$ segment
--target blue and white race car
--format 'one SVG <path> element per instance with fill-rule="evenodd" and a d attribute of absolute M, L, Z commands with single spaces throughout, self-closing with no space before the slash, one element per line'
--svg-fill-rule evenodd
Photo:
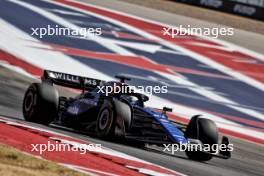
<path fill-rule="evenodd" d="M 170 120 L 165 112 L 173 110 L 165 106 L 161 112 L 144 106 L 144 102 L 148 101 L 149 98 L 145 95 L 129 89 L 129 85 L 124 82 L 130 78 L 122 76 L 117 76 L 120 80 L 120 82 L 111 81 L 107 82 L 100 80 L 63 73 L 45 70 L 42 79 L 42 83 L 32 83 L 27 90 L 24 97 L 23 106 L 23 112 L 25 120 L 42 124 L 47 125 L 52 123 L 58 125 L 74 129 L 83 132 L 89 132 L 95 134 L 97 137 L 105 139 L 118 139 L 120 138 L 131 141 L 136 141 L 137 144 L 154 144 L 160 146 L 167 144 L 200 144 L 201 149 L 197 151 L 191 150 L 186 150 L 186 154 L 191 160 L 204 161 L 210 160 L 213 156 L 228 159 L 231 155 L 229 151 L 222 152 L 222 151 L 215 152 L 202 150 L 205 144 L 212 146 L 218 143 L 218 130 L 214 122 L 208 119 L 202 118 L 198 115 L 192 117 L 188 125 L 181 124 Z M 53 86 L 54 84 L 66 87 L 81 89 L 84 91 L 76 97 L 70 98 L 59 96 L 58 90 Z M 228 145 L 229 142 L 227 137 L 223 137 L 220 145 Z M 115 89 L 130 90 L 116 93 Z M 112 92 L 106 92 L 109 87 Z"/>

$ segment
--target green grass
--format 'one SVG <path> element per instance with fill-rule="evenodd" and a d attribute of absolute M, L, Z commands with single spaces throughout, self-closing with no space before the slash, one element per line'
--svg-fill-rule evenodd
<path fill-rule="evenodd" d="M 33 156 L 31 156 L 17 150 L 17 149 L 4 145 L 0 145 L 0 175 L 7 176 L 88 176 L 86 175 L 78 172 L 67 168 L 50 161 L 40 159 Z"/>

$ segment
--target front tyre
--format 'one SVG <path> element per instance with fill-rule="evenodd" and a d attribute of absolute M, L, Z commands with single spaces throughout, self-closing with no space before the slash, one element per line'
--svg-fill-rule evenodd
<path fill-rule="evenodd" d="M 193 116 L 187 127 L 185 134 L 185 137 L 188 138 L 196 139 L 200 140 L 203 144 L 208 144 L 211 146 L 214 144 L 218 144 L 218 130 L 215 123 L 211 120 L 210 119 L 200 118 L 198 114 L 197 116 Z M 186 154 L 190 159 L 198 161 L 207 161 L 212 159 L 212 155 L 210 153 L 206 153 L 199 151 L 186 151 Z"/>
<path fill-rule="evenodd" d="M 115 115 L 114 108 L 111 102 L 107 101 L 105 101 L 103 105 L 101 107 L 99 111 L 96 123 L 96 132 L 98 137 L 101 138 L 112 137 L 110 136 L 114 135 L 115 123 Z"/>
<path fill-rule="evenodd" d="M 53 121 L 57 114 L 58 108 L 58 96 L 59 98 L 58 92 L 53 86 L 46 83 L 32 83 L 27 90 L 24 97 L 23 104 L 23 114 L 26 121 L 28 121 L 46 125 L 50 124 Z"/>

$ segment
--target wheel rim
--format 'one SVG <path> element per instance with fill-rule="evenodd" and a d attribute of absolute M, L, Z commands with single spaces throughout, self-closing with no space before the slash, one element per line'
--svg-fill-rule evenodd
<path fill-rule="evenodd" d="M 108 109 L 104 109 L 101 114 L 99 118 L 99 122 L 98 126 L 99 124 L 99 129 L 102 130 L 104 130 L 107 126 L 108 123 L 110 119 L 110 113 Z"/>
<path fill-rule="evenodd" d="M 25 98 L 25 104 L 24 105 L 25 111 L 28 111 L 32 108 L 34 97 L 33 93 L 31 91 L 29 92 L 28 92 L 27 96 Z"/>

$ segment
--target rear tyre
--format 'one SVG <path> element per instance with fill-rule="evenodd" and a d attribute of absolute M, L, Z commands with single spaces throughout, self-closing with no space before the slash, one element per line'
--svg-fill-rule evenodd
<path fill-rule="evenodd" d="M 208 144 L 211 146 L 214 144 L 218 144 L 218 130 L 215 123 L 211 120 L 203 118 L 200 118 L 198 114 L 197 116 L 193 116 L 190 122 L 187 127 L 185 134 L 186 139 L 187 138 L 198 139 L 204 144 Z M 186 154 L 190 159 L 198 161 L 207 161 L 211 159 L 212 159 L 212 155 L 210 154 L 198 151 L 186 151 Z"/>
<path fill-rule="evenodd" d="M 50 124 L 53 121 L 57 114 L 58 108 L 58 91 L 52 86 L 48 84 L 44 83 L 32 83 L 27 90 L 24 97 L 23 104 L 23 114 L 26 121 L 28 121 L 46 125 Z"/>
<path fill-rule="evenodd" d="M 99 111 L 96 123 L 96 132 L 98 137 L 101 138 L 111 137 L 114 135 L 115 123 L 115 115 L 114 108 L 112 103 L 108 101 L 105 101 L 103 105 L 101 107 Z"/>

